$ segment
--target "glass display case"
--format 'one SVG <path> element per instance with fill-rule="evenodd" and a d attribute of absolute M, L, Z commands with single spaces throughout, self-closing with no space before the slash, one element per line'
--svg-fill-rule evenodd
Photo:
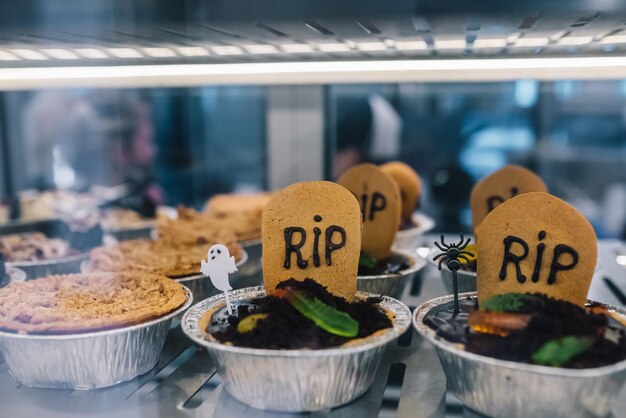
<path fill-rule="evenodd" d="M 168 275 L 191 289 L 194 304 L 221 293 L 197 270 L 210 244 L 226 243 L 239 268 L 231 283 L 235 290 L 263 284 L 261 232 L 262 208 L 277 192 L 294 183 L 318 180 L 334 181 L 356 164 L 403 161 L 420 176 L 419 234 L 400 245 L 422 263 L 393 294 L 412 310 L 431 299 L 453 292 L 432 261 L 434 242 L 443 234 L 449 241 L 474 234 L 470 195 L 478 181 L 511 163 L 527 167 L 542 178 L 551 194 L 569 203 L 590 222 L 598 239 L 598 261 L 587 297 L 624 310 L 626 304 L 626 4 L 612 0 L 592 1 L 421 1 L 188 1 L 177 3 L 154 0 L 73 2 L 32 0 L 0 5 L 0 253 L 7 274 L 0 274 L 0 288 L 59 274 L 96 275 L 104 271 L 146 271 L 147 266 L 176 259 Z M 43 310 L 24 320 L 5 311 L 12 294 L 0 294 L 0 353 L 0 412 L 0 416 L 199 417 L 273 416 L 384 417 L 484 417 L 455 395 L 439 361 L 436 347 L 412 327 L 388 346 L 365 394 L 344 406 L 286 414 L 248 406 L 226 391 L 222 367 L 181 330 L 181 317 L 191 301 L 170 312 L 160 335 L 144 336 L 145 342 L 114 341 L 111 347 L 137 343 L 136 350 L 154 351 L 151 366 L 134 365 L 134 374 L 104 384 L 46 385 L 19 377 L 28 362 L 15 353 L 19 343 L 2 336 L 12 332 L 3 321 L 35 324 Z M 46 340 L 51 330 L 16 333 L 34 336 L 39 345 L 26 349 L 55 365 L 56 356 L 89 356 L 67 343 L 73 332 L 64 329 L 66 347 Z M 606 412 L 613 417 L 626 417 L 626 387 Z M 102 356 L 101 375 L 113 374 L 116 366 Z M 626 376 L 626 362 L 623 367 L 608 386 L 622 384 Z M 45 361 L 38 365 L 42 374 L 56 373 Z M 579 416 L 591 416 L 604 409 L 591 407 Z M 51 308 L 34 296 L 34 302 L 37 308 Z M 123 311 L 145 308 L 128 302 Z M 523 416 L 523 404 L 509 416 Z M 142 240 L 140 252 L 131 242 Z"/>

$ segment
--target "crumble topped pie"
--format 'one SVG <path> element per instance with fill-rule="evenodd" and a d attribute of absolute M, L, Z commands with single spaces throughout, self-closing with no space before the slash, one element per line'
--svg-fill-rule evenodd
<path fill-rule="evenodd" d="M 56 238 L 48 238 L 45 234 L 38 232 L 25 233 L 0 236 L 0 252 L 4 253 L 6 262 L 22 262 L 48 260 L 56 259 L 65 257 L 72 255 L 73 251 L 67 241 Z"/>
<path fill-rule="evenodd" d="M 104 271 L 141 271 L 160 274 L 173 278 L 179 278 L 199 274 L 200 270 L 200 260 L 205 259 L 208 248 L 216 242 L 199 242 L 194 245 L 177 245 L 159 240 L 138 239 L 134 240 L 123 241 L 113 246 L 99 247 L 91 251 L 89 264 L 86 269 L 91 272 Z M 236 260 L 241 260 L 242 250 L 238 244 L 232 242 L 226 245 Z"/>
<path fill-rule="evenodd" d="M 0 329 L 21 333 L 78 333 L 123 327 L 148 321 L 165 315 L 177 309 L 186 302 L 187 296 L 182 285 L 162 275 L 134 272 L 123 273 L 97 273 L 49 276 L 44 278 L 11 284 L 0 290 Z"/>
<path fill-rule="evenodd" d="M 142 218 L 140 214 L 132 209 L 124 208 L 110 208 L 102 211 L 100 218 L 100 222 L 103 228 L 108 231 L 113 230 L 143 228 L 149 226 L 153 220 L 151 219 Z"/>
<path fill-rule="evenodd" d="M 158 220 L 157 229 L 159 240 L 181 244 L 195 243 L 199 240 L 210 242 L 220 242 L 245 241 L 260 238 L 261 234 L 261 216 L 262 210 L 225 213 L 199 212 L 191 208 L 177 207 L 178 216 L 176 220 L 161 216 Z"/>

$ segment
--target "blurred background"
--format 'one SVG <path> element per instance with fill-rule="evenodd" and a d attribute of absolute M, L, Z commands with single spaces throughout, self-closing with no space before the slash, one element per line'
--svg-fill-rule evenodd
<path fill-rule="evenodd" d="M 316 178 L 335 179 L 343 170 L 357 163 L 402 160 L 417 169 L 426 186 L 421 209 L 436 219 L 439 231 L 470 231 L 469 195 L 473 182 L 509 163 L 517 163 L 536 171 L 547 183 L 551 192 L 577 206 L 592 222 L 600 237 L 625 238 L 626 228 L 626 82 L 622 80 L 588 81 L 569 80 L 542 82 L 527 78 L 512 82 L 472 83 L 343 84 L 319 86 L 239 86 L 172 88 L 114 89 L 74 88 L 0 93 L 2 101 L 3 194 L 5 201 L 10 194 L 29 189 L 63 189 L 83 191 L 94 185 L 113 186 L 126 183 L 137 198 L 126 201 L 131 206 L 140 206 L 148 200 L 160 205 L 184 205 L 201 207 L 212 194 L 273 189 L 299 180 Z M 303 111 L 318 115 L 314 122 L 306 118 L 293 125 Z M 300 131 L 319 129 L 318 134 L 298 138 Z M 292 96 L 316 99 L 302 106 Z"/>

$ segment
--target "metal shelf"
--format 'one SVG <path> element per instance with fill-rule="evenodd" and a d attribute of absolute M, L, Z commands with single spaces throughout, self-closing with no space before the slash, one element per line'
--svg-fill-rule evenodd
<path fill-rule="evenodd" d="M 178 327 L 174 327 L 168 336 L 160 361 L 153 371 L 129 382 L 105 389 L 86 391 L 32 389 L 16 384 L 8 372 L 5 363 L 0 363 L 0 407 L 2 417 L 29 417 L 52 418 L 73 416 L 106 418 L 173 417 L 189 418 L 199 417 L 231 418 L 245 416 L 273 418 L 299 417 L 334 418 L 362 417 L 437 418 L 482 417 L 474 412 L 466 409 L 450 394 L 446 392 L 446 380 L 433 346 L 425 342 L 412 330 L 388 348 L 372 386 L 366 394 L 351 404 L 333 410 L 307 414 L 281 414 L 253 409 L 236 401 L 226 392 L 207 355 L 191 344 Z M 421 286 L 408 286 L 402 299 L 412 308 L 429 299 L 446 293 L 437 272 L 429 266 L 424 272 Z M 601 260 L 605 267 L 618 251 L 626 249 L 621 243 L 613 242 L 602 245 L 608 258 Z M 614 304 L 606 288 L 601 288 L 603 280 L 595 280 L 591 296 Z M 614 407 L 614 418 L 626 417 L 626 386 Z M 614 275 L 615 271 L 603 269 L 597 276 Z M 626 290 L 626 280 L 620 279 L 617 284 Z"/>
<path fill-rule="evenodd" d="M 219 2 L 185 2 L 183 7 L 156 0 L 144 0 L 115 6 L 106 1 L 76 8 L 64 0 L 48 4 L 28 2 L 0 6 L 0 90 L 29 89 L 52 87 L 129 87 L 184 86 L 219 84 L 304 84 L 390 82 L 496 81 L 531 77 L 541 79 L 578 78 L 626 78 L 626 3 L 615 0 L 590 1 L 498 2 L 477 1 L 473 2 L 400 1 L 396 2 L 320 2 L 314 6 L 301 1 Z"/>

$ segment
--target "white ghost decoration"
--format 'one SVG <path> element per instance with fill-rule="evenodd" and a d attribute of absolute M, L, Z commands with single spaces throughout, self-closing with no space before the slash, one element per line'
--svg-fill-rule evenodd
<path fill-rule="evenodd" d="M 232 314 L 232 309 L 228 293 L 232 288 L 229 283 L 228 278 L 229 274 L 237 272 L 236 262 L 234 257 L 230 256 L 228 248 L 224 245 L 220 244 L 215 244 L 207 251 L 207 260 L 201 260 L 201 273 L 209 277 L 212 283 L 216 288 L 224 293 L 229 314 Z"/>

